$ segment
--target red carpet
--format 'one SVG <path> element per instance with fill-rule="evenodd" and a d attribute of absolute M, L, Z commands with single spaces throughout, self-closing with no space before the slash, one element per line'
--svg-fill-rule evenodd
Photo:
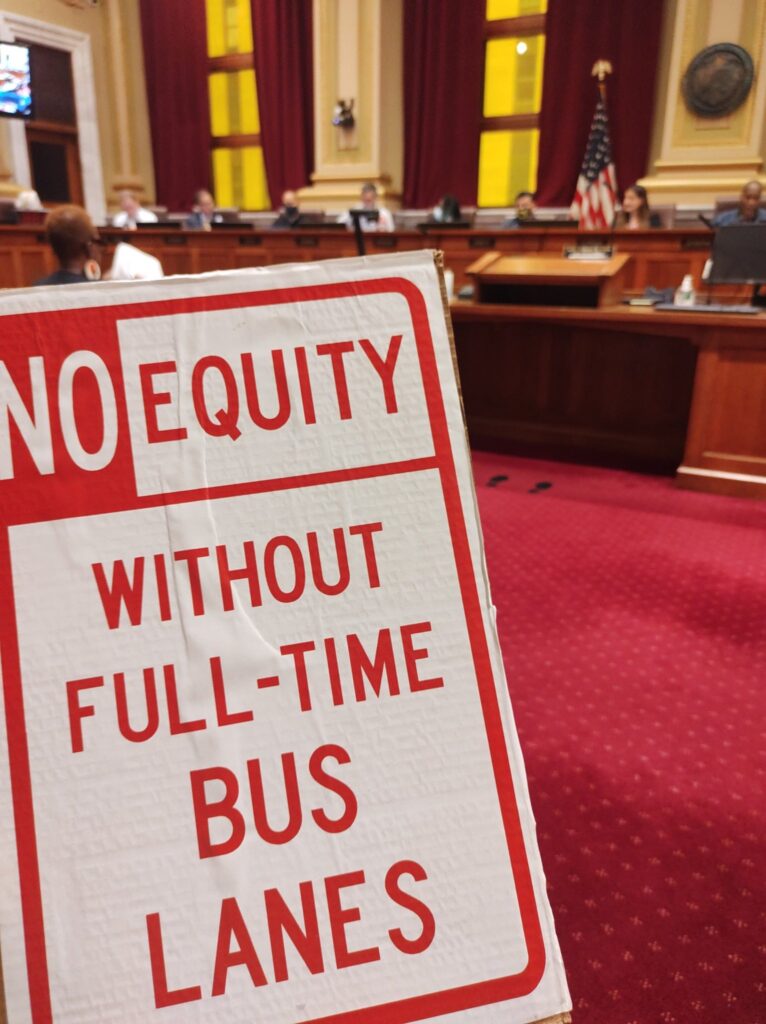
<path fill-rule="evenodd" d="M 491 580 L 510 691 L 524 753 L 543 860 L 573 1000 L 575 1024 L 766 1024 L 766 798 L 763 724 L 766 671 L 766 503 L 678 492 L 670 480 L 621 472 L 475 453 L 474 468 Z"/>

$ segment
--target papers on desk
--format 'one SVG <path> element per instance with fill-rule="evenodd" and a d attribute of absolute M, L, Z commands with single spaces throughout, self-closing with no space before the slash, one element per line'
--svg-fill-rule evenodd
<path fill-rule="evenodd" d="M 612 255 L 611 250 L 607 251 L 574 251 L 566 252 L 566 258 L 570 260 L 583 261 L 607 261 Z"/>
<path fill-rule="evenodd" d="M 135 280 L 156 280 L 165 277 L 160 260 L 128 243 L 121 242 L 116 246 L 111 268 L 109 274 L 109 278 L 114 281 Z"/>

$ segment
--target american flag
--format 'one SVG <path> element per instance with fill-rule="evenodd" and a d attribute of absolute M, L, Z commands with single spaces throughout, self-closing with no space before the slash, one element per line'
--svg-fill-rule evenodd
<path fill-rule="evenodd" d="M 571 218 L 578 220 L 582 228 L 608 228 L 612 225 L 616 202 L 616 172 L 612 161 L 608 119 L 604 97 L 600 96 L 596 106 L 583 162 L 570 209 Z"/>

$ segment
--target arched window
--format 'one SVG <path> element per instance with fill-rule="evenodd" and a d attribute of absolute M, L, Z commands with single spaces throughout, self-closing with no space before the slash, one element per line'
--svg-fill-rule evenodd
<path fill-rule="evenodd" d="M 210 142 L 214 193 L 218 206 L 258 210 L 271 208 L 261 145 L 257 90 L 254 66 L 250 0 L 206 0 L 208 59 L 208 76 L 212 138 Z"/>
<path fill-rule="evenodd" d="M 539 115 L 541 103 L 547 0 L 486 0 L 484 96 L 480 143 L 478 197 L 478 206 L 510 206 L 519 191 L 536 191 L 539 135 Z"/>

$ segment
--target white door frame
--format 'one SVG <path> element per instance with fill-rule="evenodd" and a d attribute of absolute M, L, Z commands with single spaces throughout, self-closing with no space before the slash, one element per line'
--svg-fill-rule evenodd
<path fill-rule="evenodd" d="M 85 206 L 97 223 L 103 223 L 107 218 L 97 114 L 95 83 L 90 35 L 0 9 L 0 41 L 13 42 L 19 38 L 68 52 L 71 56 L 77 123 L 79 151 Z M 10 154 L 10 169 L 13 179 L 19 184 L 31 189 L 31 174 L 24 125 L 21 121 L 9 122 L 7 126 Z"/>

